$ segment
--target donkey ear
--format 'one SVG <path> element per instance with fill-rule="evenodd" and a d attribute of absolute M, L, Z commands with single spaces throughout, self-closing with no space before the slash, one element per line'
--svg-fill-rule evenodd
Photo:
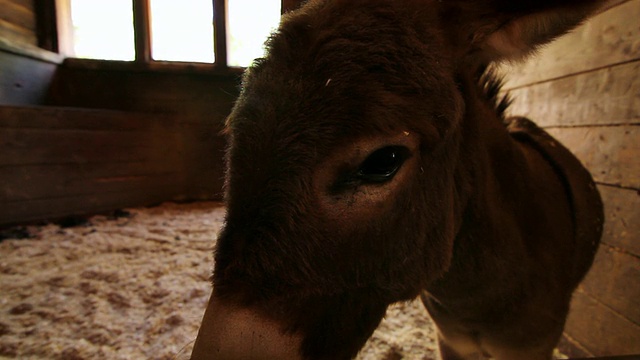
<path fill-rule="evenodd" d="M 547 43 L 557 37 L 566 33 L 578 25 L 607 2 L 603 0 L 465 0 L 451 0 L 449 4 L 457 8 L 452 12 L 460 14 L 470 26 L 463 27 L 470 32 L 463 35 L 471 44 L 471 50 L 477 55 L 478 49 L 482 54 L 484 59 L 489 61 L 504 60 L 516 60 L 521 59 L 536 50 L 539 46 Z"/>

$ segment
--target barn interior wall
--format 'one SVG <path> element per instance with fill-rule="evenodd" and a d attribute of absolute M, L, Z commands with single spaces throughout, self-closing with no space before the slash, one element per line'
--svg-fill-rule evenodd
<path fill-rule="evenodd" d="M 561 349 L 573 356 L 640 354 L 640 141 L 640 37 L 640 0 L 615 1 L 614 6 L 599 14 L 567 36 L 561 38 L 540 52 L 538 56 L 523 64 L 504 66 L 508 78 L 505 89 L 515 98 L 510 111 L 512 115 L 526 115 L 543 127 L 575 153 L 593 174 L 604 201 L 606 221 L 602 243 L 591 271 L 575 294 Z"/>
<path fill-rule="evenodd" d="M 36 59 L 4 50 L 0 47 L 0 106 L 5 105 L 29 105 L 42 103 L 46 100 L 47 93 L 57 67 L 56 63 Z"/>
<path fill-rule="evenodd" d="M 55 54 L 44 51 L 38 47 L 38 42 L 35 9 L 33 0 L 0 0 L 0 51 L 0 105 L 7 104 L 33 104 L 43 102 L 60 58 Z"/>
<path fill-rule="evenodd" d="M 224 77 L 199 74 L 192 75 L 121 71 L 107 71 L 68 68 L 63 65 L 58 68 L 42 104 L 40 95 L 31 97 L 29 104 L 46 106 L 12 106 L 26 102 L 13 102 L 10 96 L 4 97 L 0 109 L 0 128 L 3 134 L 0 144 L 0 181 L 3 185 L 0 194 L 0 224 L 12 223 L 102 212 L 125 207 L 147 205 L 173 200 L 221 199 L 224 139 L 220 133 L 224 119 L 229 112 L 237 93 L 238 75 Z"/>
<path fill-rule="evenodd" d="M 47 105 L 79 108 L 110 109 L 128 113 L 142 113 L 167 119 L 164 133 L 172 140 L 162 141 L 158 137 L 155 142 L 158 153 L 169 151 L 182 153 L 174 160 L 173 169 L 185 180 L 179 197 L 187 200 L 204 199 L 220 199 L 223 179 L 223 162 L 224 138 L 221 134 L 224 122 L 238 94 L 239 74 L 229 74 L 225 75 L 202 72 L 189 72 L 125 71 L 118 69 L 94 69 L 85 67 L 69 66 L 65 64 L 59 70 L 50 89 Z M 172 161 L 161 157 L 156 160 L 166 165 Z"/>
<path fill-rule="evenodd" d="M 36 47 L 38 42 L 37 33 L 37 23 L 35 15 L 34 0 L 0 0 L 0 7 L 3 11 L 0 14 L 0 34 L 3 34 L 3 37 L 11 39 L 17 43 L 28 44 Z"/>
<path fill-rule="evenodd" d="M 30 0 L 0 0 L 0 85 L 0 226 L 11 224 L 111 211 L 125 207 L 149 205 L 172 200 L 221 199 L 224 141 L 220 133 L 224 119 L 229 112 L 237 94 L 238 74 L 222 74 L 195 70 L 186 66 L 174 71 L 160 71 L 123 64 L 111 66 L 104 62 L 64 62 L 60 55 L 38 48 L 35 1 Z"/>

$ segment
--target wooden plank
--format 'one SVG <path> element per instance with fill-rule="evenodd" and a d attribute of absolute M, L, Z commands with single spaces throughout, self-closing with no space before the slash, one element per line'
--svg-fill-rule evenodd
<path fill-rule="evenodd" d="M 567 320 L 565 331 L 568 335 L 591 353 L 597 356 L 624 355 L 640 353 L 640 327 L 589 296 L 579 289 L 574 294 L 571 307 L 571 311 Z"/>
<path fill-rule="evenodd" d="M 151 128 L 168 124 L 173 121 L 173 117 L 163 114 L 139 113 L 100 109 L 69 108 L 44 106 L 0 106 L 0 128 L 42 129 L 104 130 L 113 131 L 147 131 Z"/>
<path fill-rule="evenodd" d="M 103 163 L 133 161 L 142 161 L 151 157 L 155 158 L 170 157 L 176 151 L 170 146 L 173 142 L 170 138 L 170 134 L 155 134 L 151 132 L 142 138 L 139 133 L 111 131 L 107 132 L 72 130 L 61 130 L 53 131 L 34 129 L 4 129 L 0 138 L 0 168 L 12 166 L 51 164 Z"/>
<path fill-rule="evenodd" d="M 605 4 L 596 12 L 599 13 L 600 13 L 610 9 L 623 3 L 628 2 L 633 0 L 605 0 Z"/>
<path fill-rule="evenodd" d="M 598 186 L 601 195 L 605 206 L 605 221 L 602 241 L 607 244 L 613 247 L 619 248 L 632 255 L 640 258 L 640 193 L 636 190 L 623 189 L 609 186 Z"/>
<path fill-rule="evenodd" d="M 0 37 L 9 39 L 16 42 L 21 43 L 28 43 L 26 44 L 37 46 L 37 40 L 36 33 L 33 31 L 16 25 L 10 22 L 0 19 Z"/>
<path fill-rule="evenodd" d="M 610 65 L 640 59 L 640 4 L 640 0 L 631 0 L 610 9 L 594 17 L 568 35 L 561 37 L 541 50 L 537 56 L 522 64 L 503 65 L 500 70 L 508 75 L 505 89 L 510 89 L 595 69 L 606 67 Z"/>
<path fill-rule="evenodd" d="M 55 198 L 84 195 L 89 195 L 104 192 L 114 192 L 137 187 L 154 179 L 160 182 L 164 181 L 164 178 L 179 179 L 184 178 L 184 174 L 177 159 L 167 159 L 159 158 L 146 161 L 111 163 L 102 163 L 51 165 L 37 165 L 17 166 L 9 168 L 0 168 L 0 204 L 8 204 L 36 199 Z"/>
<path fill-rule="evenodd" d="M 192 169 L 187 175 L 186 185 L 183 194 L 185 198 L 192 200 L 218 200 L 222 201 L 224 196 L 223 186 L 224 182 L 224 172 L 219 169 L 221 167 L 207 168 L 201 165 L 198 169 Z"/>
<path fill-rule="evenodd" d="M 510 91 L 512 97 L 514 101 L 508 110 L 511 115 L 525 115 L 533 120 L 540 126 L 564 126 L 610 124 L 640 124 L 640 61 L 599 70 L 553 81 L 541 83 Z"/>
<path fill-rule="evenodd" d="M 560 352 L 565 355 L 570 359 L 587 358 L 593 357 L 595 356 L 586 349 L 577 341 L 572 338 L 565 332 L 564 332 L 557 346 Z"/>
<path fill-rule="evenodd" d="M 164 112 L 178 114 L 181 122 L 190 121 L 198 117 L 198 122 L 219 125 L 229 113 L 238 93 L 239 75 L 218 76 L 214 73 L 191 73 L 182 66 L 179 73 L 161 73 L 145 70 L 138 72 L 122 67 L 109 68 L 109 64 L 103 61 L 92 61 L 96 68 L 87 67 L 77 62 L 68 61 L 61 68 L 52 88 L 50 100 L 51 105 L 116 109 L 130 111 Z"/>
<path fill-rule="evenodd" d="M 11 41 L 13 40 L 0 36 L 0 53 L 6 52 L 17 55 L 54 64 L 58 64 L 62 63 L 63 59 L 61 55 L 41 48 L 33 44 Z"/>
<path fill-rule="evenodd" d="M 43 102 L 56 69 L 56 65 L 34 60 L 20 56 L 0 51 L 0 63 L 2 67 L 2 71 L 0 71 L 0 104 L 37 104 Z"/>
<path fill-rule="evenodd" d="M 138 196 L 135 192 L 154 191 L 153 202 L 183 199 L 209 199 L 218 195 L 222 184 L 222 158 L 212 159 L 210 155 L 222 150 L 221 139 L 212 125 L 201 122 L 177 124 L 176 117 L 168 115 L 88 109 L 0 106 L 0 165 L 0 204 L 0 224 L 13 223 L 112 210 L 124 206 L 137 206 L 149 204 L 148 198 Z M 110 198 L 116 196 L 113 204 Z"/>
<path fill-rule="evenodd" d="M 222 198 L 222 191 L 224 180 L 224 159 L 226 144 L 224 137 L 218 133 L 218 129 L 214 128 L 211 124 L 202 124 L 189 124 L 189 126 L 180 130 L 184 140 L 184 149 L 180 161 L 183 166 L 188 185 L 185 189 L 185 196 L 191 199 L 214 199 L 218 200 Z"/>
<path fill-rule="evenodd" d="M 15 201 L 4 201 L 0 200 L 2 207 L 10 209 L 24 203 L 29 203 L 35 200 L 42 200 L 65 199 L 71 197 L 85 196 L 88 197 L 98 197 L 102 196 L 107 197 L 114 193 L 130 192 L 135 191 L 143 191 L 150 187 L 164 186 L 171 189 L 173 194 L 181 193 L 184 184 L 183 179 L 180 173 L 175 172 L 162 174 L 133 176 L 113 177 L 108 177 L 92 179 L 74 179 L 63 176 L 60 180 L 66 180 L 75 185 L 75 188 L 58 181 L 60 179 L 51 179 L 59 184 L 53 184 L 53 186 L 61 184 L 62 188 L 53 188 L 49 182 L 37 184 L 39 192 L 31 194 L 22 192 L 22 198 Z M 10 191 L 7 193 L 15 199 L 14 194 Z M 49 189 L 51 193 L 44 193 Z"/>
<path fill-rule="evenodd" d="M 640 140 L 640 126 L 613 126 L 611 127 L 587 127 L 565 128 L 548 128 L 548 132 L 573 152 L 590 171 L 596 182 L 630 188 L 640 189 Z"/>
<path fill-rule="evenodd" d="M 0 207 L 0 225 L 7 225 L 61 218 L 69 216 L 86 215 L 110 211 L 127 207 L 154 205 L 166 201 L 175 201 L 184 199 L 179 195 L 179 186 L 170 182 L 159 184 L 154 181 L 145 186 L 122 192 L 109 193 L 101 192 L 89 195 L 61 198 L 41 199 L 16 203 L 9 207 Z"/>
<path fill-rule="evenodd" d="M 608 245 L 602 245 L 597 254 L 592 268 L 583 282 L 582 287 L 583 291 L 623 316 L 636 324 L 640 324 L 640 286 L 637 286 L 640 279 L 640 258 L 630 255 Z"/>
<path fill-rule="evenodd" d="M 36 20 L 33 8 L 32 10 L 22 4 L 28 1 L 22 1 L 19 3 L 12 1 L 0 0 L 0 7 L 2 10 L 0 13 L 0 19 L 25 29 L 31 30 L 31 32 L 35 34 L 36 28 Z"/>
<path fill-rule="evenodd" d="M 38 0 L 3 0 L 1 1 L 6 1 L 26 8 L 29 10 L 33 11 L 34 9 L 34 2 Z"/>

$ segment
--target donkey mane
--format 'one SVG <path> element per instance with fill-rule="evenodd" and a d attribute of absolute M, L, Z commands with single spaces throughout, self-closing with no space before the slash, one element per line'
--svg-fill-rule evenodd
<path fill-rule="evenodd" d="M 509 93 L 502 93 L 502 88 L 505 81 L 503 75 L 499 74 L 493 66 L 484 66 L 479 69 L 479 73 L 477 82 L 486 100 L 493 108 L 497 116 L 504 122 L 506 121 L 505 116 L 506 111 L 513 101 L 513 99 Z"/>

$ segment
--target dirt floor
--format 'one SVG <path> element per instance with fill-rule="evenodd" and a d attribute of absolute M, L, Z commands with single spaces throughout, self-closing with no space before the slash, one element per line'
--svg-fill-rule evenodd
<path fill-rule="evenodd" d="M 165 204 L 159 207 L 128 209 L 111 216 L 96 216 L 83 223 L 66 226 L 54 225 L 32 226 L 12 231 L 9 237 L 0 243 L 0 358 L 77 360 L 84 359 L 188 359 L 210 291 L 209 277 L 212 267 L 212 248 L 223 219 L 224 209 L 217 203 L 204 202 L 192 204 Z M 419 302 L 390 306 L 385 319 L 360 354 L 358 359 L 436 359 L 433 327 L 425 311 Z"/>

